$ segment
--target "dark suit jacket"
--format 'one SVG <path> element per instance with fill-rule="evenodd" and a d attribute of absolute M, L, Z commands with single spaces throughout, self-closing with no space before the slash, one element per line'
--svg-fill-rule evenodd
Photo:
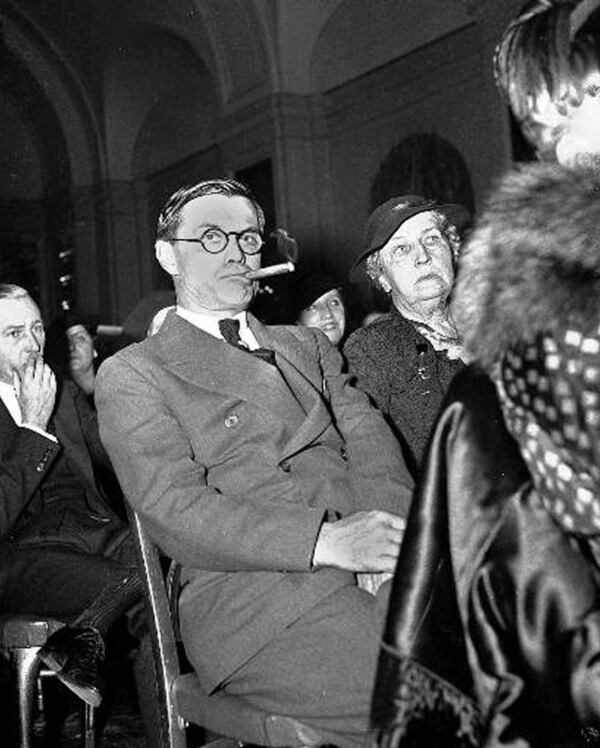
<path fill-rule="evenodd" d="M 454 376 L 465 367 L 461 360 L 449 359 L 445 352 L 435 350 L 427 339 L 419 333 L 413 324 L 393 307 L 389 313 L 366 328 L 358 328 L 346 341 L 344 351 L 350 374 L 355 377 L 357 386 L 369 395 L 388 420 L 405 450 L 405 456 L 413 475 L 417 476 L 443 400 Z"/>
<path fill-rule="evenodd" d="M 18 427 L 4 405 L 0 400 L 0 540 L 9 537 L 23 544 L 58 541 L 89 552 L 108 553 L 112 545 L 121 541 L 113 533 L 123 530 L 122 524 L 107 504 L 95 477 L 94 464 L 111 465 L 99 439 L 96 415 L 77 386 L 70 382 L 65 382 L 61 390 L 53 417 L 58 443 L 30 429 Z M 54 512 L 51 528 L 47 522 L 47 509 L 40 488 L 51 480 L 59 454 L 66 459 L 82 490 L 82 501 L 77 505 L 62 508 L 59 513 Z"/>
<path fill-rule="evenodd" d="M 266 327 L 250 316 L 250 325 L 261 346 L 275 349 L 278 369 L 211 336 L 171 312 L 157 335 L 123 350 L 103 364 L 98 375 L 96 397 L 101 433 L 128 501 L 141 513 L 155 539 L 166 553 L 182 563 L 189 582 L 181 597 L 182 615 L 193 608 L 197 640 L 204 647 L 194 663 L 208 688 L 217 685 L 311 606 L 340 586 L 352 582 L 352 574 L 333 569 L 311 570 L 312 551 L 323 519 L 365 508 L 379 508 L 406 513 L 411 487 L 398 445 L 380 416 L 362 393 L 350 387 L 341 370 L 341 357 L 320 332 L 300 327 Z"/>

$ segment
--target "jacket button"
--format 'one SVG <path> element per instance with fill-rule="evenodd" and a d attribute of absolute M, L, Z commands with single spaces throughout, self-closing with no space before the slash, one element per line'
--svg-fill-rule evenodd
<path fill-rule="evenodd" d="M 224 424 L 226 428 L 231 428 L 235 427 L 238 423 L 239 421 L 239 417 L 235 414 L 231 414 L 225 419 Z"/>
<path fill-rule="evenodd" d="M 43 472 L 45 463 L 39 463 L 36 467 L 36 471 L 39 473 Z"/>
<path fill-rule="evenodd" d="M 285 472 L 288 473 L 292 470 L 291 466 L 288 461 L 282 461 L 280 465 L 281 469 Z"/>

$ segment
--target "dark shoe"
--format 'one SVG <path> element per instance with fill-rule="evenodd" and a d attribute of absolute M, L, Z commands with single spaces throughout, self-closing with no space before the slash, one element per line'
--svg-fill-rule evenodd
<path fill-rule="evenodd" d="M 98 707 L 102 701 L 103 679 L 102 675 L 105 656 L 105 645 L 102 635 L 93 627 L 74 627 L 66 626 L 49 637 L 45 644 L 38 652 L 39 659 L 73 692 L 92 707 Z"/>

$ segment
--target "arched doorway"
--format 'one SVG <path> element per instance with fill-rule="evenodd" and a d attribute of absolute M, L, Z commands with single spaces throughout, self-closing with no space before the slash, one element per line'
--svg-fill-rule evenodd
<path fill-rule="evenodd" d="M 370 194 L 371 209 L 393 196 L 405 194 L 419 194 L 438 201 L 459 203 L 467 207 L 472 214 L 474 207 L 473 189 L 469 171 L 460 152 L 450 143 L 436 134 L 417 133 L 409 136 L 404 139 L 390 151 L 380 166 L 371 187 Z"/>

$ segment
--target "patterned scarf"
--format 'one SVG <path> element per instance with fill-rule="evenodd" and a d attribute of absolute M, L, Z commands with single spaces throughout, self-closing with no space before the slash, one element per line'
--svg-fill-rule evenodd
<path fill-rule="evenodd" d="M 529 468 L 533 482 L 545 507 L 566 532 L 588 537 L 597 558 L 600 547 L 600 327 L 590 336 L 576 329 L 569 329 L 558 337 L 542 334 L 532 342 L 520 344 L 506 352 L 494 376 L 507 427 L 519 444 L 521 453 Z"/>

